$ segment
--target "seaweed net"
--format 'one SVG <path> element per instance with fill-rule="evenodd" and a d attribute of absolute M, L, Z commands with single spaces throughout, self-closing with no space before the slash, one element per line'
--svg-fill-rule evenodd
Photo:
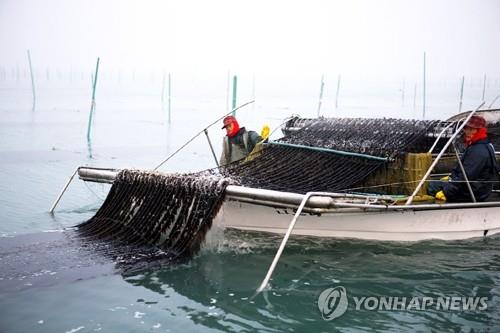
<path fill-rule="evenodd" d="M 374 156 L 395 158 L 398 154 L 427 151 L 434 143 L 438 126 L 442 126 L 448 124 L 438 121 L 385 118 L 328 118 L 310 119 L 292 118 L 287 123 L 285 129 L 286 136 L 278 141 L 282 142 L 349 152 L 366 154 Z"/>
<path fill-rule="evenodd" d="M 142 249 L 139 253 L 144 253 L 144 249 L 152 249 L 157 251 L 155 257 L 159 256 L 172 260 L 176 260 L 185 257 L 190 257 L 197 252 L 205 237 L 206 232 L 210 229 L 213 219 L 222 205 L 225 189 L 231 180 L 208 172 L 203 172 L 195 174 L 164 174 L 160 173 L 129 170 L 122 170 L 118 174 L 105 201 L 93 218 L 78 226 L 78 233 L 84 238 L 109 242 L 117 246 L 125 244 L 129 247 L 128 253 L 134 253 L 130 249 Z"/>
<path fill-rule="evenodd" d="M 333 192 L 347 189 L 361 182 L 375 171 L 383 166 L 386 162 L 356 157 L 338 155 L 326 152 L 316 151 L 298 148 L 269 145 L 255 159 L 242 163 L 237 163 L 221 168 L 222 174 L 232 178 L 243 186 L 273 190 L 300 193 L 305 193 L 311 191 L 326 191 Z"/>

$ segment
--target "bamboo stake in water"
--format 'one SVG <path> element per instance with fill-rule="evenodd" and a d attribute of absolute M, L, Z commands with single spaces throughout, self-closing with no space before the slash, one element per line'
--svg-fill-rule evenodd
<path fill-rule="evenodd" d="M 404 107 L 405 91 L 405 79 L 403 79 L 402 88 L 402 105 L 400 106 Z"/>
<path fill-rule="evenodd" d="M 417 83 L 415 83 L 414 86 L 414 90 L 413 107 L 413 115 L 415 118 L 416 114 L 416 104 L 417 88 Z"/>
<path fill-rule="evenodd" d="M 171 73 L 169 73 L 168 76 L 168 122 L 170 125 L 171 121 Z"/>
<path fill-rule="evenodd" d="M 226 97 L 226 112 L 229 112 L 230 108 L 230 88 L 231 84 L 230 81 L 231 81 L 230 77 L 230 73 L 228 70 L 227 74 Z"/>
<path fill-rule="evenodd" d="M 252 100 L 255 100 L 255 93 L 256 87 L 255 78 L 255 74 L 253 74 L 252 77 Z M 252 109 L 256 108 L 255 107 L 255 103 L 252 104 Z"/>
<path fill-rule="evenodd" d="M 340 73 L 338 77 L 337 88 L 336 94 L 335 109 L 339 108 L 338 107 L 339 94 L 341 82 L 341 76 Z"/>
<path fill-rule="evenodd" d="M 426 109 L 426 52 L 424 52 L 423 63 L 423 94 L 422 99 L 423 97 L 423 102 L 422 119 L 425 119 Z"/>
<path fill-rule="evenodd" d="M 97 60 L 95 74 L 93 77 L 93 85 L 92 96 L 91 107 L 89 115 L 88 125 L 87 132 L 87 142 L 90 143 L 91 141 L 91 132 L 93 119 L 93 115 L 95 108 L 95 100 L 96 82 L 97 84 L 99 65 L 100 59 L 98 56 Z"/>
<path fill-rule="evenodd" d="M 161 98 L 161 102 L 163 108 L 164 102 L 165 86 L 166 76 L 165 71 L 163 71 L 162 81 Z"/>
<path fill-rule="evenodd" d="M 480 100 L 484 101 L 485 100 L 485 96 L 486 82 L 486 74 L 484 74 L 483 80 L 483 84 L 482 99 Z"/>
<path fill-rule="evenodd" d="M 28 59 L 30 72 L 31 78 L 32 88 L 33 100 L 33 104 L 32 108 L 33 110 L 35 109 L 36 99 L 35 87 L 34 76 L 33 71 L 31 58 L 30 51 L 28 48 L 27 53 Z"/>
<path fill-rule="evenodd" d="M 465 80 L 464 76 L 462 76 L 461 85 L 460 94 L 459 107 L 458 112 L 460 113 L 462 109 L 463 96 L 464 84 L 464 78 Z"/>
<path fill-rule="evenodd" d="M 318 107 L 317 113 L 317 117 L 321 116 L 320 115 L 320 112 L 322 103 L 324 87 L 324 75 L 322 75 L 321 78 L 320 91 Z"/>
<path fill-rule="evenodd" d="M 233 77 L 233 81 L 232 98 L 232 110 L 235 110 L 236 106 L 237 98 L 237 77 L 235 74 Z M 236 111 L 233 111 L 233 116 L 235 116 L 236 115 Z"/>

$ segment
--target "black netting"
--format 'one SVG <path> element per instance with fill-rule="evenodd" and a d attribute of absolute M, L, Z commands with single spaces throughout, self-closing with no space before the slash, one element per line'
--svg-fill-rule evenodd
<path fill-rule="evenodd" d="M 239 164 L 237 163 L 221 168 L 222 174 L 233 179 L 242 185 L 250 187 L 292 192 L 303 193 L 310 191 L 339 191 L 353 186 L 361 182 L 373 172 L 384 165 L 384 161 L 370 160 L 365 158 L 345 156 L 329 153 L 297 148 L 275 146 L 271 145 L 265 148 L 261 155 L 251 161 Z"/>
<path fill-rule="evenodd" d="M 287 123 L 284 130 L 285 136 L 276 142 L 267 144 L 264 150 L 250 161 L 237 163 L 221 168 L 222 174 L 235 180 L 244 186 L 300 193 L 311 191 L 324 191 L 335 192 L 361 186 L 365 180 L 393 160 L 404 158 L 405 153 L 427 151 L 435 141 L 435 133 L 438 126 L 443 126 L 442 122 L 395 119 L 371 119 L 359 118 L 325 119 L 306 119 L 294 118 Z M 331 150 L 355 154 L 348 155 L 336 153 Z M 375 158 L 386 157 L 386 161 Z M 361 153 L 365 156 L 355 156 Z"/>
<path fill-rule="evenodd" d="M 287 123 L 285 131 L 287 135 L 278 141 L 288 143 L 297 144 L 314 147 L 320 147 L 348 152 L 359 153 L 382 157 L 393 157 L 401 153 L 414 152 L 421 152 L 431 147 L 435 139 L 434 134 L 438 125 L 443 123 L 438 121 L 409 120 L 401 119 L 359 118 L 320 118 L 315 120 L 295 118 Z"/>
<path fill-rule="evenodd" d="M 119 246 L 124 245 L 142 247 L 147 245 L 161 250 L 164 256 L 174 259 L 190 256 L 198 250 L 218 211 L 223 201 L 226 186 L 230 183 L 229 179 L 206 172 L 194 174 L 167 174 L 128 170 L 122 170 L 117 176 L 105 201 L 96 214 L 88 221 L 78 226 L 78 231 L 81 236 L 92 239 L 109 241 Z"/>

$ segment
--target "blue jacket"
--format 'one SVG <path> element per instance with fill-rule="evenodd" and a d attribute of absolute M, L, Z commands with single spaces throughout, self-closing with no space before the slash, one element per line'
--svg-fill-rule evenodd
<path fill-rule="evenodd" d="M 493 181 L 495 181 L 498 173 L 494 149 L 487 138 L 476 142 L 467 147 L 461 158 L 464 169 L 477 201 L 483 201 L 487 199 L 493 188 Z M 446 197 L 449 202 L 457 202 L 472 201 L 471 196 L 460 167 L 457 162 L 456 167 L 452 170 L 451 177 L 451 181 L 445 184 L 443 190 Z"/>

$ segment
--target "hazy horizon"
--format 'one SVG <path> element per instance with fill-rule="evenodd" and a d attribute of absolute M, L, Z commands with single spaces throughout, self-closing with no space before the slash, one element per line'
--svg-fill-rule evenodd
<path fill-rule="evenodd" d="M 420 1 L 416 2 L 359 0 L 351 1 L 167 1 L 75 1 L 51 0 L 42 2 L 27 0 L 0 0 L 0 66 L 7 70 L 18 67 L 26 68 L 26 50 L 30 48 L 35 70 L 44 71 L 48 68 L 64 70 L 89 71 L 94 67 L 96 58 L 101 57 L 103 71 L 163 71 L 207 74 L 231 72 L 261 75 L 315 75 L 326 72 L 331 75 L 421 77 L 424 51 L 426 52 L 427 72 L 435 78 L 467 76 L 477 79 L 485 75 L 492 78 L 500 77 L 500 20 L 500 2 L 494 0 L 480 1 Z"/>

